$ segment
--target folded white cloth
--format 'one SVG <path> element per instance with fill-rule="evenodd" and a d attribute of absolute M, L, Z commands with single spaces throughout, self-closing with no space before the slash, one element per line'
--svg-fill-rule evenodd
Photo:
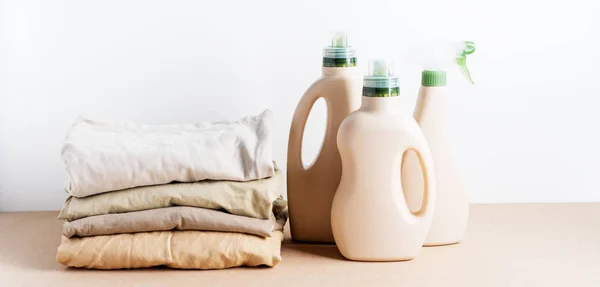
<path fill-rule="evenodd" d="M 272 176 L 274 172 L 274 164 L 272 160 L 271 136 L 273 123 L 271 111 L 267 110 L 257 116 L 250 116 L 237 121 L 206 122 L 196 124 L 174 125 L 143 125 L 127 122 L 103 122 L 80 117 L 69 130 L 62 148 L 62 157 L 69 175 L 65 188 L 68 193 L 76 197 L 83 197 L 110 191 L 140 186 L 163 184 L 175 181 L 182 182 L 191 182 L 203 180 L 219 180 L 248 181 Z"/>

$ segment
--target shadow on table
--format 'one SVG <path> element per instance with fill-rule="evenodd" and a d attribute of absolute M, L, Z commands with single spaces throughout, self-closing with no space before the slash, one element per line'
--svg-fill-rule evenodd
<path fill-rule="evenodd" d="M 295 242 L 288 238 L 282 244 L 282 257 L 286 257 L 285 256 L 287 252 L 296 252 L 305 254 L 305 255 L 322 257 L 336 260 L 340 260 L 345 261 L 345 259 L 340 253 L 335 244 L 311 244 L 305 243 Z"/>

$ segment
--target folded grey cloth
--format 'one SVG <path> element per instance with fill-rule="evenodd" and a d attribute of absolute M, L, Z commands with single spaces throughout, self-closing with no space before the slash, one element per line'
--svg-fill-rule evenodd
<path fill-rule="evenodd" d="M 278 227 L 276 219 L 257 219 L 243 216 L 235 215 L 220 211 L 194 207 L 178 206 L 133 212 L 90 216 L 70 222 L 64 222 L 62 234 L 66 237 L 80 236 L 79 237 L 155 231 L 182 230 L 217 231 L 245 233 L 268 237 Z M 287 205 L 283 199 L 278 199 L 275 217 L 286 220 L 286 216 L 284 209 Z"/>

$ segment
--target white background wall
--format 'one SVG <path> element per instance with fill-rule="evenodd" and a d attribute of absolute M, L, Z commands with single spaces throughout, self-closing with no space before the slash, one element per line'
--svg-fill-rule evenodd
<path fill-rule="evenodd" d="M 274 157 L 284 168 L 289 126 L 294 109 L 303 92 L 320 73 L 321 52 L 329 32 L 340 29 L 349 31 L 358 50 L 360 64 L 365 64 L 367 57 L 398 56 L 416 42 L 441 39 L 475 40 L 479 49 L 468 61 L 477 85 L 469 86 L 455 69 L 449 79 L 456 94 L 453 119 L 456 150 L 470 189 L 471 202 L 523 202 L 600 201 L 600 153 L 600 84 L 600 23 L 597 1 L 574 0 L 566 1 L 521 0 L 487 1 L 469 0 L 439 1 L 242 1 L 59 1 L 7 0 L 0 3 L 0 163 L 0 211 L 60 209 L 65 196 L 63 185 L 65 174 L 60 158 L 61 141 L 73 120 L 79 115 L 90 115 L 148 123 L 180 123 L 222 119 L 234 119 L 270 108 L 277 118 Z M 403 97 L 407 111 L 413 108 L 419 84 L 419 69 L 399 64 Z M 323 131 L 313 124 L 324 120 L 324 106 L 318 106 L 307 132 L 307 151 L 315 154 Z"/>

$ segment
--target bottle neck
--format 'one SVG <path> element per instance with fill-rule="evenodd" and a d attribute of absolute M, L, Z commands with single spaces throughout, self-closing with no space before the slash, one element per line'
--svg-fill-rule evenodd
<path fill-rule="evenodd" d="M 356 57 L 351 57 L 347 58 L 323 58 L 323 67 L 334 67 L 338 68 L 351 67 L 356 67 Z"/>
<path fill-rule="evenodd" d="M 325 76 L 353 76 L 360 75 L 360 70 L 356 67 L 322 67 L 322 75 Z"/>
<path fill-rule="evenodd" d="M 401 113 L 402 111 L 400 103 L 400 97 L 374 97 L 362 96 L 361 110 L 372 112 L 388 113 L 393 114 Z"/>

